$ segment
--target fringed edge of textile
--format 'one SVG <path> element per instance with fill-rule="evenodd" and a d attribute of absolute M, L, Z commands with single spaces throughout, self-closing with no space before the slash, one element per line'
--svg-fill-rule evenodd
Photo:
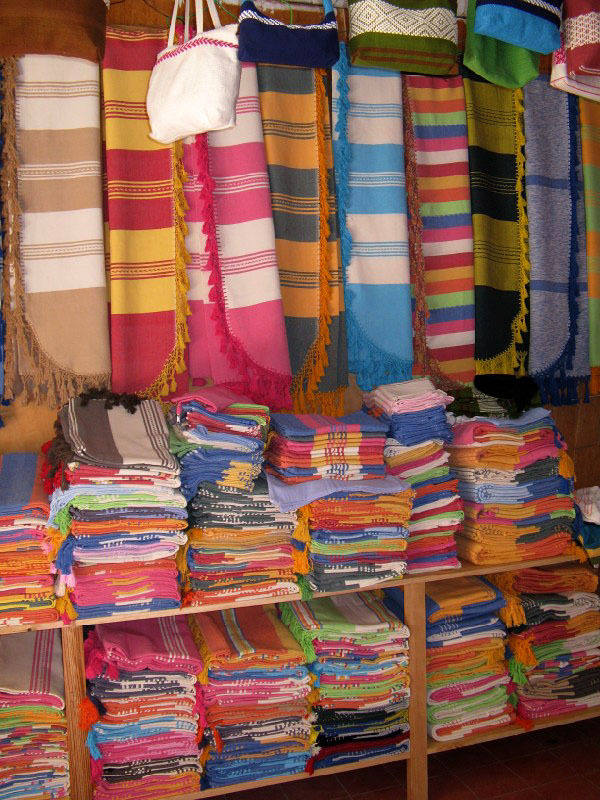
<path fill-rule="evenodd" d="M 212 316 L 220 343 L 220 350 L 225 356 L 230 366 L 241 373 L 242 380 L 229 384 L 231 389 L 256 401 L 265 402 L 274 410 L 289 409 L 291 405 L 290 393 L 292 381 L 291 375 L 284 375 L 260 366 L 251 359 L 239 339 L 232 334 L 228 326 L 227 313 L 219 253 L 219 244 L 215 205 L 213 197 L 214 185 L 210 167 L 210 156 L 207 134 L 196 136 L 196 145 L 199 154 L 198 165 L 199 176 L 202 186 L 200 195 L 202 220 L 202 230 L 206 237 L 205 252 L 208 256 L 207 265 L 208 271 L 209 299 L 214 305 Z"/>
<path fill-rule="evenodd" d="M 21 267 L 20 244 L 21 212 L 18 190 L 18 167 L 16 109 L 16 85 L 19 61 L 15 58 L 0 59 L 2 70 L 2 123 L 3 143 L 2 156 L 3 166 L 0 176 L 0 188 L 4 211 L 3 235 L 4 249 L 3 289 L 3 314 L 8 345 L 5 351 L 5 397 L 9 400 L 14 400 L 22 385 L 25 399 L 40 404 L 44 401 L 51 406 L 61 405 L 71 397 L 79 394 L 91 386 L 102 387 L 110 385 L 110 373 L 87 375 L 77 375 L 61 367 L 43 350 L 27 317 L 25 285 Z M 21 376 L 18 369 L 18 354 L 20 350 L 32 372 Z"/>
<path fill-rule="evenodd" d="M 579 400 L 579 390 L 583 385 L 584 401 L 589 403 L 590 375 L 575 376 L 566 374 L 567 370 L 572 370 L 579 327 L 579 264 L 578 260 L 579 250 L 578 239 L 580 231 L 577 217 L 578 203 L 583 202 L 579 188 L 578 169 L 580 163 L 577 144 L 578 110 L 578 101 L 574 95 L 566 95 L 567 100 L 569 131 L 569 176 L 571 207 L 568 283 L 569 335 L 562 352 L 555 362 L 542 371 L 531 375 L 538 385 L 542 403 L 556 406 L 577 404 Z"/>
<path fill-rule="evenodd" d="M 152 384 L 141 392 L 144 396 L 157 398 L 164 397 L 177 389 L 175 376 L 186 371 L 185 354 L 187 344 L 190 340 L 188 331 L 187 318 L 191 313 L 187 299 L 189 284 L 186 266 L 191 260 L 185 245 L 185 238 L 187 231 L 185 216 L 188 207 L 183 187 L 187 179 L 183 164 L 183 142 L 179 141 L 172 148 L 172 168 L 174 189 L 173 210 L 175 241 L 175 340 L 173 348 L 159 375 Z"/>
<path fill-rule="evenodd" d="M 412 361 L 395 358 L 375 344 L 365 333 L 352 311 L 354 293 L 347 280 L 347 270 L 351 259 L 352 237 L 347 225 L 347 210 L 349 202 L 349 187 L 348 178 L 350 162 L 349 145 L 347 135 L 347 122 L 349 109 L 348 86 L 349 63 L 347 49 L 344 44 L 340 43 L 339 75 L 337 84 L 339 103 L 338 119 L 335 128 L 338 133 L 338 147 L 339 159 L 335 164 L 336 185 L 338 189 L 338 212 L 340 231 L 342 270 L 346 311 L 348 348 L 351 360 L 351 371 L 355 373 L 357 383 L 360 388 L 367 391 L 378 385 L 410 379 L 412 372 Z"/>
<path fill-rule="evenodd" d="M 414 349 L 414 364 L 422 369 L 423 373 L 433 378 L 437 387 L 449 392 L 461 389 L 463 385 L 442 372 L 440 363 L 427 344 L 427 320 L 430 316 L 427 301 L 425 275 L 425 261 L 422 244 L 423 225 L 420 210 L 419 188 L 411 105 L 410 91 L 405 80 L 402 80 L 402 87 L 404 130 L 404 142 L 407 200 L 408 210 L 408 232 L 410 275 L 413 288 L 415 301 L 413 331 Z"/>
<path fill-rule="evenodd" d="M 328 242 L 330 231 L 329 221 L 330 209 L 328 195 L 327 167 L 325 149 L 325 130 L 324 119 L 326 99 L 324 82 L 325 76 L 325 69 L 314 69 L 318 167 L 319 217 L 319 303 L 317 336 L 307 353 L 304 363 L 297 375 L 293 376 L 292 385 L 293 408 L 296 413 L 315 412 L 319 401 L 317 397 L 319 381 L 323 378 L 328 362 L 327 347 L 331 341 L 329 328 L 331 321 L 329 306 L 331 271 Z"/>
<path fill-rule="evenodd" d="M 511 324 L 512 334 L 511 343 L 504 351 L 489 359 L 476 359 L 476 375 L 492 375 L 496 374 L 526 376 L 527 351 L 518 351 L 517 346 L 524 343 L 523 334 L 527 332 L 528 296 L 529 298 L 528 285 L 530 273 L 530 265 L 528 253 L 528 223 L 525 193 L 525 164 L 524 95 L 522 89 L 512 90 L 515 123 L 514 130 L 514 140 L 516 160 L 516 189 L 518 213 L 519 243 L 519 311 Z"/>

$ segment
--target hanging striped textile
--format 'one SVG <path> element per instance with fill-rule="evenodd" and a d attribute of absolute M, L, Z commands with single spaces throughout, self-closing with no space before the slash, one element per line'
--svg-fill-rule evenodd
<path fill-rule="evenodd" d="M 474 299 L 473 234 L 472 229 L 465 97 L 462 77 L 442 79 L 408 75 L 405 79 L 413 135 L 418 207 L 422 225 L 421 244 L 423 256 L 425 302 L 427 311 L 426 331 L 427 359 L 433 356 L 442 374 L 457 382 L 468 383 L 473 381 L 475 371 L 474 350 L 475 334 Z M 431 366 L 427 363 L 414 369 L 430 374 Z"/>
<path fill-rule="evenodd" d="M 474 250 L 475 304 L 475 354 L 477 375 L 524 375 L 526 371 L 527 349 L 526 299 L 529 274 L 526 242 L 527 222 L 524 195 L 524 176 L 522 90 L 512 90 L 491 84 L 463 67 L 467 119 Z"/>
<path fill-rule="evenodd" d="M 600 103 L 580 97 L 579 102 L 581 129 L 583 181 L 584 187 L 587 273 L 589 300 L 589 339 L 591 374 L 590 390 L 592 394 L 600 394 Z"/>
<path fill-rule="evenodd" d="M 402 121 L 402 77 L 398 72 L 349 66 L 345 46 L 341 45 L 341 57 L 333 71 L 334 151 L 339 201 L 348 343 L 349 370 L 356 375 L 357 385 L 364 390 L 370 390 L 381 384 L 403 381 L 411 378 L 412 360 L 412 335 L 406 199 Z"/>
<path fill-rule="evenodd" d="M 17 60 L 7 59 L 4 65 L 4 142 L 2 187 L 5 221 L 5 270 L 3 310 L 9 344 L 5 362 L 5 395 L 11 399 L 24 388 L 26 398 L 53 406 L 92 386 L 105 386 L 111 381 L 103 245 L 99 67 L 88 60 L 55 56 L 31 55 Z"/>
<path fill-rule="evenodd" d="M 188 178 L 185 193 L 189 208 L 186 217 L 188 228 L 186 243 L 191 259 L 188 269 L 190 280 L 190 374 L 194 379 L 211 378 L 214 384 L 225 385 L 275 410 L 290 408 L 291 375 L 276 257 L 274 231 L 257 85 L 256 64 L 243 64 L 236 112 L 237 123 L 234 127 L 189 140 L 184 146 L 184 164 Z"/>
<path fill-rule="evenodd" d="M 340 280 L 339 247 L 331 139 L 331 123 L 323 70 L 258 64 L 258 83 L 275 229 L 276 248 L 288 344 L 293 377 L 292 394 L 294 410 L 298 413 L 311 412 L 333 415 L 342 413 L 344 389 L 347 384 L 347 364 L 343 296 Z"/>
<path fill-rule="evenodd" d="M 578 213 L 583 211 L 578 172 L 580 161 L 578 136 L 577 99 L 572 95 L 555 91 L 544 76 L 529 83 L 524 90 L 526 189 L 531 269 L 530 282 L 530 338 L 529 373 L 539 385 L 543 402 L 550 402 L 554 405 L 577 402 L 578 383 L 587 383 L 589 378 L 587 302 L 587 277 L 585 273 L 585 244 L 584 225 L 579 226 Z"/>
<path fill-rule="evenodd" d="M 140 392 L 153 396 L 164 396 L 177 389 L 176 375 L 185 372 L 184 352 L 188 336 L 186 316 L 189 312 L 186 296 L 187 288 L 183 183 L 184 175 L 180 157 L 181 145 L 165 146 L 150 139 L 145 101 L 149 78 L 158 52 L 167 44 L 164 32 L 108 28 L 102 74 L 106 145 L 107 196 L 107 265 L 110 290 L 110 319 L 113 374 L 112 387 L 116 392 Z"/>

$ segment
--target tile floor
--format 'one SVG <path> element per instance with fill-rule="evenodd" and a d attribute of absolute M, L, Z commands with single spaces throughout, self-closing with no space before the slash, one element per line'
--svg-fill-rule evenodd
<path fill-rule="evenodd" d="M 429 800 L 600 800 L 600 719 L 548 729 L 442 753 L 429 757 Z M 227 800 L 406 800 L 406 773 L 405 762 L 348 772 L 227 795 Z"/>

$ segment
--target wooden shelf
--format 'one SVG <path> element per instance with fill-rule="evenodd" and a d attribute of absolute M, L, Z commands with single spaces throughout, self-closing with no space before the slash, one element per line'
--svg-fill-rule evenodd
<path fill-rule="evenodd" d="M 477 734 L 457 740 L 442 742 L 429 739 L 428 748 L 428 755 L 487 742 L 533 732 L 547 728 L 564 725 L 595 718 L 600 716 L 600 706 L 576 712 L 547 718 L 536 722 L 531 729 L 527 730 L 521 725 L 514 723 L 509 725 L 496 728 L 481 734 Z"/>
<path fill-rule="evenodd" d="M 26 631 L 120 622 L 133 620 L 185 615 L 243 607 L 262 606 L 270 603 L 302 600 L 300 592 L 289 595 L 281 595 L 247 598 L 225 602 L 197 605 L 161 611 L 149 611 L 131 612 L 100 617 L 76 619 L 69 625 L 65 625 L 61 621 L 49 623 L 0 626 L 0 635 L 26 632 Z M 451 569 L 407 575 L 402 578 L 383 581 L 361 589 L 349 589 L 327 592 L 315 592 L 313 597 L 326 597 L 384 588 L 402 587 L 411 585 L 451 580 L 457 577 L 482 575 L 513 571 L 529 567 L 550 566 L 579 560 L 575 556 L 566 555 L 555 557 L 498 565 L 478 565 L 462 560 L 460 569 Z"/>
<path fill-rule="evenodd" d="M 173 798 L 172 800 L 197 800 L 201 798 L 221 796 L 240 791 L 258 789 L 301 780 L 310 780 L 319 776 L 330 775 L 409 759 L 409 753 L 364 759 L 354 763 L 316 770 L 314 774 L 302 773 L 291 775 L 277 776 L 272 778 L 236 784 L 232 784 L 219 788 L 203 790 L 198 793 L 190 793 Z"/>

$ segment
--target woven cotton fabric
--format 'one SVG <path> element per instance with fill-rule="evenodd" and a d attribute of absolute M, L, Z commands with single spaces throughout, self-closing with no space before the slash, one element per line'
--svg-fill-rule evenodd
<path fill-rule="evenodd" d="M 407 379 L 412 372 L 412 328 L 411 323 L 407 217 L 402 120 L 402 77 L 391 71 L 349 67 L 343 45 L 341 57 L 333 72 L 334 156 L 339 201 L 348 345 L 349 369 L 362 389 L 369 390 L 382 383 Z"/>

